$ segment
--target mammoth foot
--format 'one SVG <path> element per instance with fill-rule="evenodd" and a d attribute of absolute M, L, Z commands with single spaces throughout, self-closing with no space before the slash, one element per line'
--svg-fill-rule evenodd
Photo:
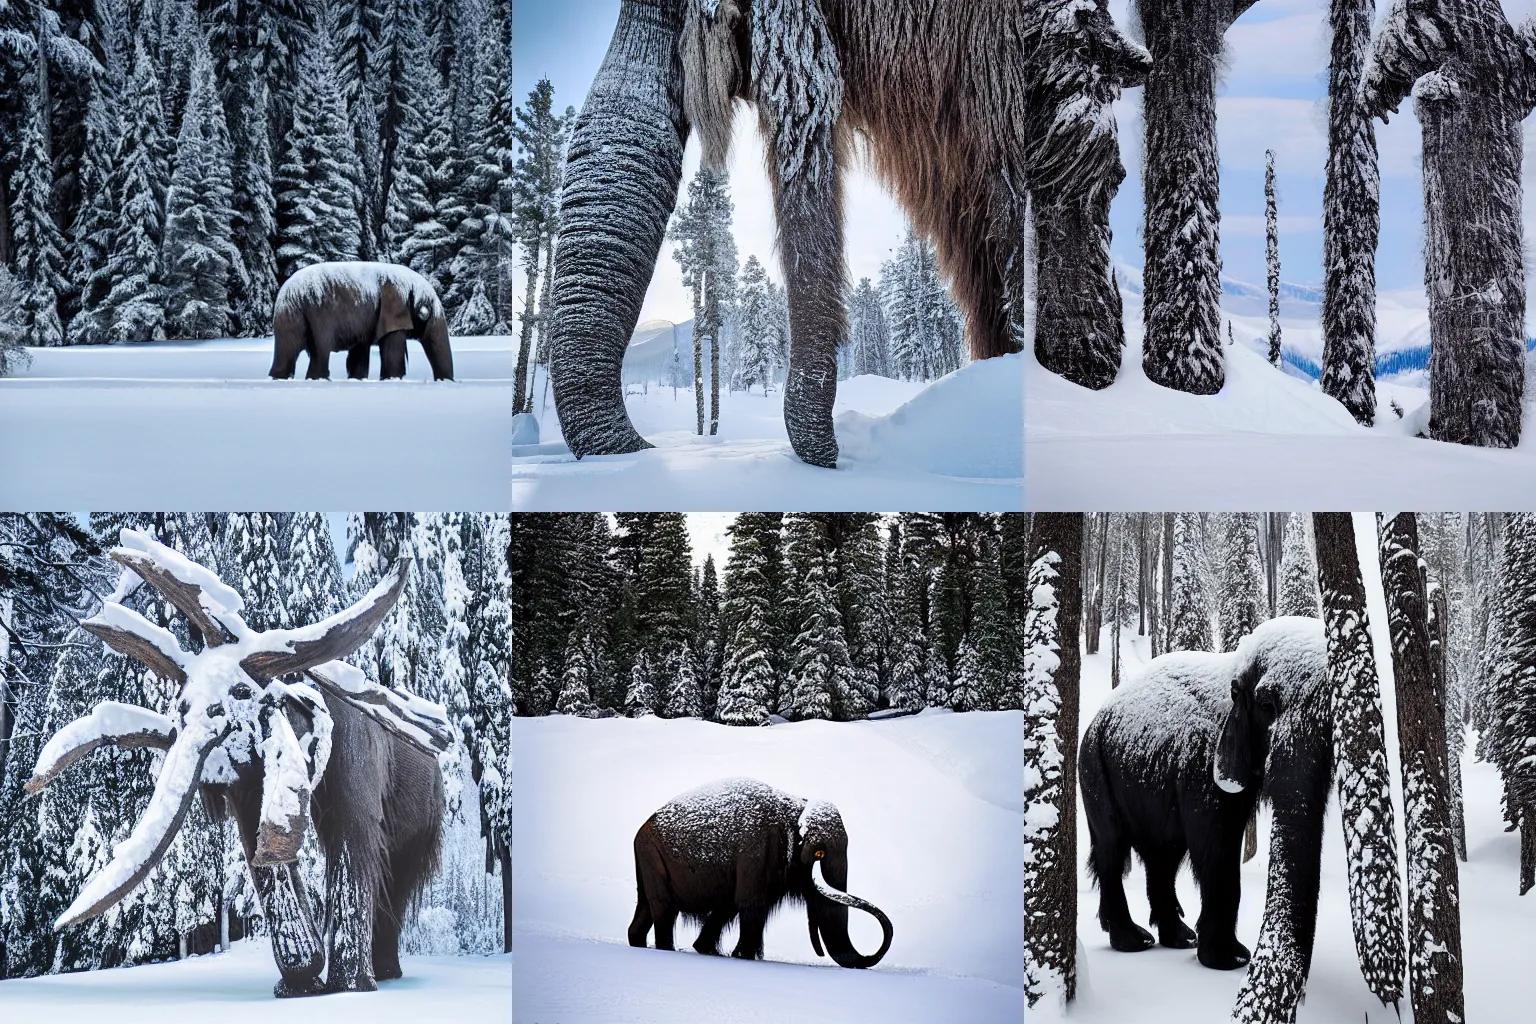
<path fill-rule="evenodd" d="M 366 975 L 362 975 L 349 979 L 329 981 L 324 990 L 329 993 L 344 992 L 370 992 L 377 991 L 378 986 L 374 978 Z"/>
<path fill-rule="evenodd" d="M 1170 925 L 1159 927 L 1159 942 L 1163 947 L 1178 949 L 1194 948 L 1196 944 L 1196 932 L 1182 921 L 1177 921 Z"/>
<path fill-rule="evenodd" d="M 279 981 L 274 987 L 274 996 L 279 999 L 305 997 L 323 994 L 328 990 L 320 981 L 317 976 L 304 979 L 296 978 L 291 980 L 286 978 Z"/>
<path fill-rule="evenodd" d="M 1128 922 L 1122 926 L 1114 926 L 1109 928 L 1110 941 L 1112 948 L 1118 951 L 1130 953 L 1139 952 L 1149 949 L 1156 943 L 1151 933 L 1137 925 Z"/>
<path fill-rule="evenodd" d="M 1202 943 L 1197 954 L 1199 962 L 1205 967 L 1216 970 L 1232 970 L 1248 965 L 1250 958 L 1250 952 L 1246 946 L 1233 939 L 1225 943 Z"/>

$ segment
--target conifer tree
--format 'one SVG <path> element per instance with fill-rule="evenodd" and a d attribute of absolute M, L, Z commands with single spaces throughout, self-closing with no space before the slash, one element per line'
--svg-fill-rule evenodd
<path fill-rule="evenodd" d="M 1485 695 L 1487 720 L 1480 750 L 1499 770 L 1503 783 L 1504 819 L 1520 834 L 1520 867 L 1519 890 L 1522 895 L 1536 885 L 1536 767 L 1531 764 L 1529 738 L 1536 734 L 1536 515 L 1520 513 L 1508 515 L 1495 602 L 1499 645 L 1490 658 Z"/>
<path fill-rule="evenodd" d="M 693 655 L 688 643 L 684 642 L 681 647 L 674 649 L 668 656 L 666 673 L 668 684 L 662 714 L 664 718 L 701 717 L 701 700 Z"/>
<path fill-rule="evenodd" d="M 163 234 L 164 198 L 169 179 L 167 157 L 168 148 L 156 69 L 141 36 L 136 42 L 132 81 L 124 107 L 124 135 L 119 157 L 117 200 L 119 216 L 108 263 L 110 285 L 105 303 L 111 323 L 109 335 L 113 342 L 137 342 L 164 336 L 164 305 L 161 287 L 160 251 Z"/>
<path fill-rule="evenodd" d="M 1172 586 L 1168 616 L 1168 650 L 1211 651 L 1214 646 L 1206 585 L 1207 569 L 1199 513 L 1176 513 L 1174 521 L 1172 567 Z"/>
<path fill-rule="evenodd" d="M 8 269 L 0 265 L 0 378 L 30 364 L 31 357 L 26 348 L 26 315 L 22 300 L 22 292 L 15 279 Z"/>
<path fill-rule="evenodd" d="M 385 207 L 385 235 L 390 258 L 433 280 L 442 295 L 447 293 L 447 272 L 458 221 L 462 219 L 454 189 L 456 185 L 447 92 L 435 62 L 430 59 L 431 43 L 419 13 L 408 25 L 406 78 L 401 82 L 402 105 L 390 186 Z"/>
<path fill-rule="evenodd" d="M 1293 513 L 1288 515 L 1284 533 L 1284 541 L 1280 569 L 1280 581 L 1276 612 L 1278 616 L 1295 615 L 1320 617 L 1320 610 L 1316 571 L 1308 539 L 1309 521 L 1301 514 Z"/>
<path fill-rule="evenodd" d="M 590 682 L 591 672 L 589 641 L 580 628 L 572 632 L 566 651 L 560 692 L 555 704 L 555 713 L 590 718 L 597 710 L 591 696 Z"/>
<path fill-rule="evenodd" d="M 465 171 L 458 191 L 464 214 L 458 229 L 458 250 L 452 275 L 453 305 L 460 305 L 467 288 L 469 297 L 465 307 L 475 306 L 479 295 L 490 312 L 481 333 L 506 332 L 512 319 L 515 230 L 511 180 L 515 169 L 512 106 L 502 20 L 496 13 L 489 14 L 476 50 L 476 73 L 465 145 Z"/>
<path fill-rule="evenodd" d="M 721 686 L 717 700 L 716 719 L 722 723 L 740 725 L 766 725 L 769 703 L 777 689 L 771 654 L 772 597 L 769 582 L 770 558 L 756 532 L 745 529 L 736 534 L 724 577 L 724 603 L 722 609 L 722 628 L 724 640 L 724 657 Z"/>
<path fill-rule="evenodd" d="M 726 174 L 702 166 L 688 186 L 688 200 L 676 211 L 668 236 L 677 243 L 673 254 L 680 267 L 684 285 L 693 291 L 693 374 L 698 435 L 705 434 L 705 425 L 702 356 L 704 342 L 709 343 L 711 392 L 709 435 L 717 433 L 720 330 L 735 297 L 737 268 L 736 247 L 730 231 L 733 208 Z"/>
<path fill-rule="evenodd" d="M 294 513 L 288 523 L 283 548 L 284 605 L 290 622 L 301 626 L 317 622 L 339 611 L 345 606 L 339 562 L 331 535 L 328 517 L 323 513 Z"/>
<path fill-rule="evenodd" d="M 852 350 L 852 374 L 857 375 L 863 374 L 890 376 L 889 332 L 878 294 L 868 278 L 862 278 L 849 299 L 849 333 Z"/>
<path fill-rule="evenodd" d="M 193 33 L 198 45 L 192 57 L 191 89 L 181 123 L 176 152 L 176 166 L 167 195 L 167 205 L 162 256 L 168 333 L 179 338 L 216 338 L 228 335 L 232 325 L 229 294 L 245 290 L 239 282 L 245 271 L 231 234 L 232 210 L 231 147 L 222 104 L 217 91 L 212 62 L 200 32 Z"/>
<path fill-rule="evenodd" d="M 274 249 L 276 219 L 268 115 L 268 94 L 265 80 L 254 63 L 246 62 L 240 66 L 231 87 L 232 197 L 232 232 L 246 273 L 234 281 L 233 310 L 241 336 L 250 336 L 266 332 L 271 322 L 272 306 L 277 288 L 277 261 Z"/>
<path fill-rule="evenodd" d="M 121 86 L 121 75 L 119 71 L 93 77 L 84 126 L 85 137 L 78 174 L 81 202 L 70 232 L 69 276 L 78 290 L 78 308 L 68 327 L 67 337 L 70 344 L 103 344 L 110 339 L 110 322 L 103 314 L 110 283 L 108 268 L 117 216 L 114 169 L 122 130 L 114 90 Z M 104 42 L 110 56 L 116 50 L 110 35 Z M 108 31 L 114 22 L 107 18 Z"/>
<path fill-rule="evenodd" d="M 520 327 L 514 387 L 514 412 L 532 411 L 528 377 L 535 328 L 541 315 L 538 291 L 542 258 L 554 241 L 568 119 L 554 112 L 552 83 L 546 78 L 537 83 L 522 106 L 516 108 L 513 132 L 520 154 L 515 164 L 512 179 L 516 236 L 526 274 L 526 285 Z"/>
<path fill-rule="evenodd" d="M 763 387 L 765 396 L 779 369 L 777 358 L 779 346 L 777 326 L 769 280 L 761 263 L 755 255 L 748 257 L 743 267 L 740 283 L 738 320 L 736 333 L 737 339 L 732 364 L 731 390 L 749 391 L 755 384 Z"/>
<path fill-rule="evenodd" d="M 828 589 L 823 561 L 818 557 L 812 563 L 802 585 L 804 589 L 799 602 L 803 628 L 791 646 L 791 667 L 779 708 L 780 713 L 793 721 L 815 718 L 832 719 L 838 693 L 847 687 L 851 668 L 838 614 Z"/>
<path fill-rule="evenodd" d="M 320 262 L 357 259 L 361 230 L 358 215 L 358 187 L 353 136 L 333 57 L 334 14 L 328 6 L 304 47 L 294 94 L 293 117 L 281 163 L 275 175 L 277 236 L 276 258 L 280 277 L 285 279 L 301 268 Z"/>
<path fill-rule="evenodd" d="M 31 345 L 52 346 L 63 345 L 64 337 L 59 311 L 61 298 L 69 289 L 64 273 L 64 241 L 54 215 L 52 154 L 48 144 L 50 111 L 42 107 L 42 98 L 35 88 L 28 93 L 24 126 L 20 141 L 20 163 L 12 182 L 11 222 L 16 254 L 16 276 L 23 294 L 27 334 Z"/>
<path fill-rule="evenodd" d="M 1280 286 L 1280 268 L 1277 199 L 1273 150 L 1266 150 L 1265 200 L 1266 208 L 1266 279 L 1269 303 L 1268 362 L 1279 367 L 1281 354 L 1281 338 L 1279 292 Z"/>
<path fill-rule="evenodd" d="M 1267 604 L 1263 591 L 1263 571 L 1259 550 L 1259 526 L 1257 513 L 1238 513 L 1226 514 L 1224 554 L 1220 570 L 1218 611 L 1221 631 L 1221 650 L 1236 651 L 1239 641 L 1267 618 Z"/>
<path fill-rule="evenodd" d="M 627 717 L 637 718 L 655 714 L 657 701 L 651 678 L 651 668 L 649 660 L 645 652 L 641 651 L 631 669 L 624 705 Z"/>

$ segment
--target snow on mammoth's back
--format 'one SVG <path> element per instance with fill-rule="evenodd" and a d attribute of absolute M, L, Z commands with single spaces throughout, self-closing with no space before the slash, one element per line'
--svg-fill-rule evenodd
<path fill-rule="evenodd" d="M 316 302 L 329 291 L 345 290 L 360 294 L 375 292 L 386 282 L 393 283 L 407 294 L 432 296 L 433 315 L 441 315 L 443 310 L 435 288 L 425 277 L 408 267 L 392 264 L 361 261 L 340 261 L 314 264 L 296 271 L 282 286 L 274 303 L 278 310 L 292 304 Z"/>

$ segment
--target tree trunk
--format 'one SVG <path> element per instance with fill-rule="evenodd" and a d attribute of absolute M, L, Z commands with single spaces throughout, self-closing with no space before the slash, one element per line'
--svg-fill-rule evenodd
<path fill-rule="evenodd" d="M 1125 174 L 1116 149 L 1112 167 L 1100 169 L 1101 181 L 1074 181 L 1077 186 L 1099 186 L 1087 195 L 1039 196 L 1035 209 L 1035 301 L 1033 321 L 1035 354 L 1042 366 L 1084 387 L 1100 391 L 1114 383 L 1119 371 L 1124 340 L 1122 300 L 1111 268 L 1109 206 Z"/>
<path fill-rule="evenodd" d="M 721 331 L 719 304 L 712 272 L 709 279 L 709 289 L 706 297 L 707 311 L 710 328 L 710 384 L 711 390 L 709 435 L 714 437 L 717 433 L 719 414 L 720 335 Z"/>
<path fill-rule="evenodd" d="M 1026 613 L 1026 675 L 1038 673 L 1033 682 L 1056 694 L 1054 721 L 1026 722 L 1026 737 L 1042 736 L 1048 749 L 1038 751 L 1026 779 L 1040 779 L 1037 786 L 1026 783 L 1025 804 L 1030 804 L 1031 789 L 1048 805 L 1025 820 L 1046 820 L 1054 810 L 1054 827 L 1047 826 L 1042 847 L 1030 847 L 1036 833 L 1026 829 L 1027 869 L 1024 895 L 1026 983 L 1028 1002 L 1032 1007 L 1044 993 L 1044 974 L 1059 976 L 1063 999 L 1069 1002 L 1075 997 L 1076 973 L 1078 862 L 1076 835 L 1076 796 L 1082 588 L 1083 513 L 1037 513 L 1031 525 L 1031 606 Z M 1033 603 L 1043 581 L 1054 588 L 1055 609 Z M 1052 768 L 1058 769 L 1054 780 L 1048 779 Z"/>
<path fill-rule="evenodd" d="M 513 407 L 513 413 L 522 413 L 530 399 L 528 383 L 528 374 L 534 322 L 537 315 L 536 305 L 539 259 L 536 251 L 529 262 L 526 294 L 520 332 L 518 355 L 515 372 Z"/>
<path fill-rule="evenodd" d="M 1173 546 L 1175 513 L 1162 513 L 1162 556 L 1161 601 L 1163 612 L 1163 631 L 1161 653 L 1168 653 L 1170 649 L 1169 634 L 1173 622 L 1171 597 L 1173 586 Z"/>
<path fill-rule="evenodd" d="M 1464 1020 L 1462 955 L 1458 875 L 1451 824 L 1443 689 L 1434 665 L 1426 583 L 1420 567 L 1421 547 L 1415 514 L 1403 513 L 1379 522 L 1382 579 L 1391 636 L 1401 762 L 1404 790 L 1408 885 L 1408 936 L 1411 1002 L 1415 1024 L 1460 1024 Z"/>
<path fill-rule="evenodd" d="M 500 871 L 502 884 L 503 906 L 503 930 L 504 952 L 510 953 L 513 949 L 513 888 L 511 854 L 510 846 L 503 846 L 499 852 Z"/>
<path fill-rule="evenodd" d="M 227 954 L 230 950 L 230 921 L 233 910 L 232 901 L 225 899 L 221 902 L 220 913 L 220 951 Z"/>
<path fill-rule="evenodd" d="M 692 334 L 693 352 L 693 381 L 696 410 L 696 433 L 701 436 L 704 434 L 704 405 L 702 367 L 702 347 L 703 335 L 707 328 L 703 304 L 704 287 L 702 282 L 694 285 L 694 321 Z"/>
<path fill-rule="evenodd" d="M 1322 322 L 1324 344 L 1321 386 L 1324 393 L 1336 398 L 1360 424 L 1372 425 L 1375 413 L 1374 344 L 1376 322 L 1375 265 L 1380 216 L 1376 142 L 1372 114 L 1359 100 L 1359 89 L 1370 50 L 1375 0 L 1330 0 L 1330 19 L 1332 36 L 1329 69 L 1329 149 L 1324 192 L 1324 292 Z"/>
<path fill-rule="evenodd" d="M 1314 532 L 1332 692 L 1333 749 L 1347 860 L 1349 897 L 1357 952 L 1367 986 L 1386 1005 L 1401 1000 L 1404 960 L 1401 890 L 1379 685 L 1352 520 L 1350 513 L 1313 513 Z"/>

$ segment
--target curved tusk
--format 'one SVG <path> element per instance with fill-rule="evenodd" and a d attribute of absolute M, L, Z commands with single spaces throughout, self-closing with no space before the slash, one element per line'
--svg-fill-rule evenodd
<path fill-rule="evenodd" d="M 812 881 L 815 888 L 821 896 L 835 903 L 851 908 L 863 911 L 875 917 L 882 927 L 883 941 L 877 952 L 869 957 L 860 957 L 865 967 L 873 966 L 879 962 L 889 949 L 893 935 L 893 930 L 890 920 L 879 908 L 868 902 L 843 891 L 835 889 L 828 885 L 821 876 L 819 860 L 813 866 Z"/>
<path fill-rule="evenodd" d="M 198 734 L 184 732 L 169 749 L 149 804 L 128 838 L 115 846 L 111 861 L 87 883 L 75 900 L 54 924 L 54 932 L 103 913 L 135 888 L 157 864 L 175 837 L 189 808 L 207 756 L 227 732 L 213 729 L 206 719 L 200 719 Z"/>
<path fill-rule="evenodd" d="M 25 792 L 36 794 L 73 763 L 103 745 L 114 745 L 124 749 L 139 748 L 170 749 L 176 734 L 174 725 L 168 717 L 138 706 L 112 701 L 103 701 L 89 714 L 76 720 L 58 731 L 42 749 L 32 776 L 24 785 Z"/>

